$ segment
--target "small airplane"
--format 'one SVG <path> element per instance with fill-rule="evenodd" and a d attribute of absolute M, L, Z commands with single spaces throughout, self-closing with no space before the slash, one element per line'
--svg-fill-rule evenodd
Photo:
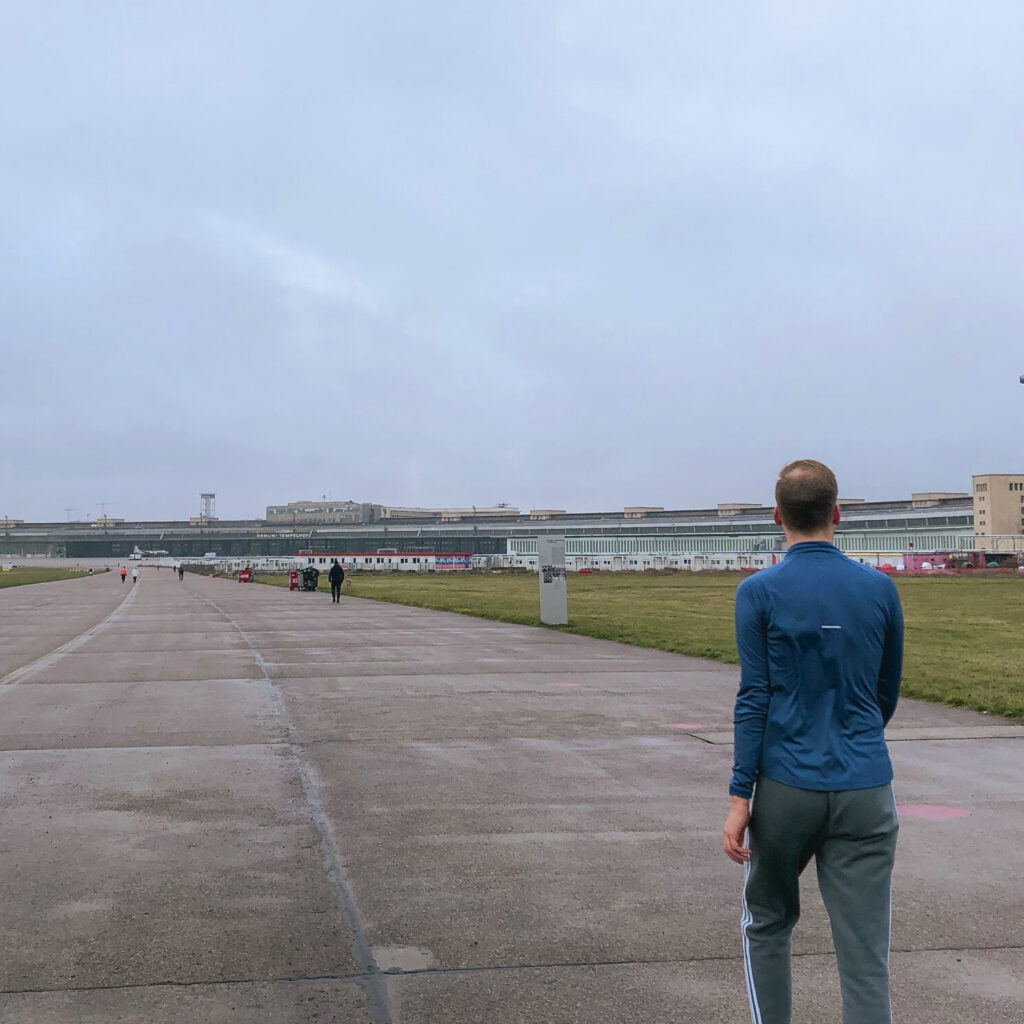
<path fill-rule="evenodd" d="M 140 560 L 144 557 L 158 557 L 170 555 L 168 550 L 141 550 L 137 544 L 129 558 L 131 560 Z"/>

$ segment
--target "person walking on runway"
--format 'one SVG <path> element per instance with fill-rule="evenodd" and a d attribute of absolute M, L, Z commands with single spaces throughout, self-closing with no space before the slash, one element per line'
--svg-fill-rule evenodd
<path fill-rule="evenodd" d="M 344 571 L 336 558 L 332 560 L 332 564 L 328 574 L 328 578 L 331 586 L 332 598 L 332 603 L 339 603 L 342 586 L 344 579 Z"/>
<path fill-rule="evenodd" d="M 832 542 L 840 516 L 835 475 L 821 462 L 802 460 L 784 466 L 777 481 L 775 518 L 790 545 L 783 561 L 744 580 L 736 591 L 735 615 L 741 677 L 734 715 L 735 761 L 729 789 L 733 801 L 722 833 L 725 854 L 745 867 L 741 923 L 747 989 L 752 1024 L 791 1024 L 790 935 L 799 916 L 799 875 L 814 857 L 819 887 L 830 919 L 840 978 L 844 1024 L 891 1024 L 889 965 L 892 872 L 898 831 L 892 767 L 883 731 L 897 705 L 903 657 L 903 618 L 896 587 L 885 574 L 847 558 Z"/>
<path fill-rule="evenodd" d="M 132 575 L 132 581 L 133 585 L 136 583 L 139 576 L 139 572 L 137 567 L 133 567 L 131 575 Z"/>
<path fill-rule="evenodd" d="M 125 566 L 122 566 L 120 570 L 121 583 L 124 584 L 127 576 L 127 570 Z"/>

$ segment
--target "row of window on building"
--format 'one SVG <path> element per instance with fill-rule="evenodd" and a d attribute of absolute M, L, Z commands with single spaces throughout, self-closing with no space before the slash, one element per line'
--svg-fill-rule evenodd
<path fill-rule="evenodd" d="M 395 552 L 377 553 L 301 553 L 298 558 L 303 564 L 326 570 L 335 559 L 346 570 L 367 571 L 448 571 L 467 570 L 473 568 L 473 556 L 469 553 L 436 553 L 402 554 Z"/>
<path fill-rule="evenodd" d="M 747 537 L 695 537 L 689 536 L 596 538 L 566 537 L 566 556 L 603 556 L 602 563 L 617 556 L 633 560 L 637 565 L 644 564 L 634 556 L 650 561 L 656 556 L 666 556 L 677 561 L 698 554 L 734 552 L 742 555 L 782 553 L 784 548 L 780 538 L 770 535 Z M 953 532 L 947 533 L 854 533 L 836 534 L 836 545 L 845 552 L 905 551 L 915 548 L 919 550 L 953 550 L 973 547 L 973 534 Z M 536 538 L 516 538 L 508 540 L 508 554 L 514 558 L 535 555 L 537 551 Z"/>

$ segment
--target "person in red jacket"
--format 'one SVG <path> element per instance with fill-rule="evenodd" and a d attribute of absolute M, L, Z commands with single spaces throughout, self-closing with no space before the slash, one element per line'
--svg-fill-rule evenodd
<path fill-rule="evenodd" d="M 124 584 L 127 576 L 127 571 L 126 567 L 122 566 L 120 571 L 120 575 L 122 584 Z"/>

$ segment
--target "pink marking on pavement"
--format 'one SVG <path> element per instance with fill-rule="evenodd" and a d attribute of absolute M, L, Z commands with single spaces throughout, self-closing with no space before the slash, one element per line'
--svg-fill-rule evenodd
<path fill-rule="evenodd" d="M 956 807 L 941 805 L 906 805 L 898 806 L 898 813 L 900 817 L 916 818 L 928 820 L 945 820 L 962 818 L 968 815 L 967 811 Z"/>
<path fill-rule="evenodd" d="M 687 723 L 666 723 L 663 727 L 680 730 L 696 730 L 708 728 L 705 724 L 700 723 L 691 722 Z"/>

